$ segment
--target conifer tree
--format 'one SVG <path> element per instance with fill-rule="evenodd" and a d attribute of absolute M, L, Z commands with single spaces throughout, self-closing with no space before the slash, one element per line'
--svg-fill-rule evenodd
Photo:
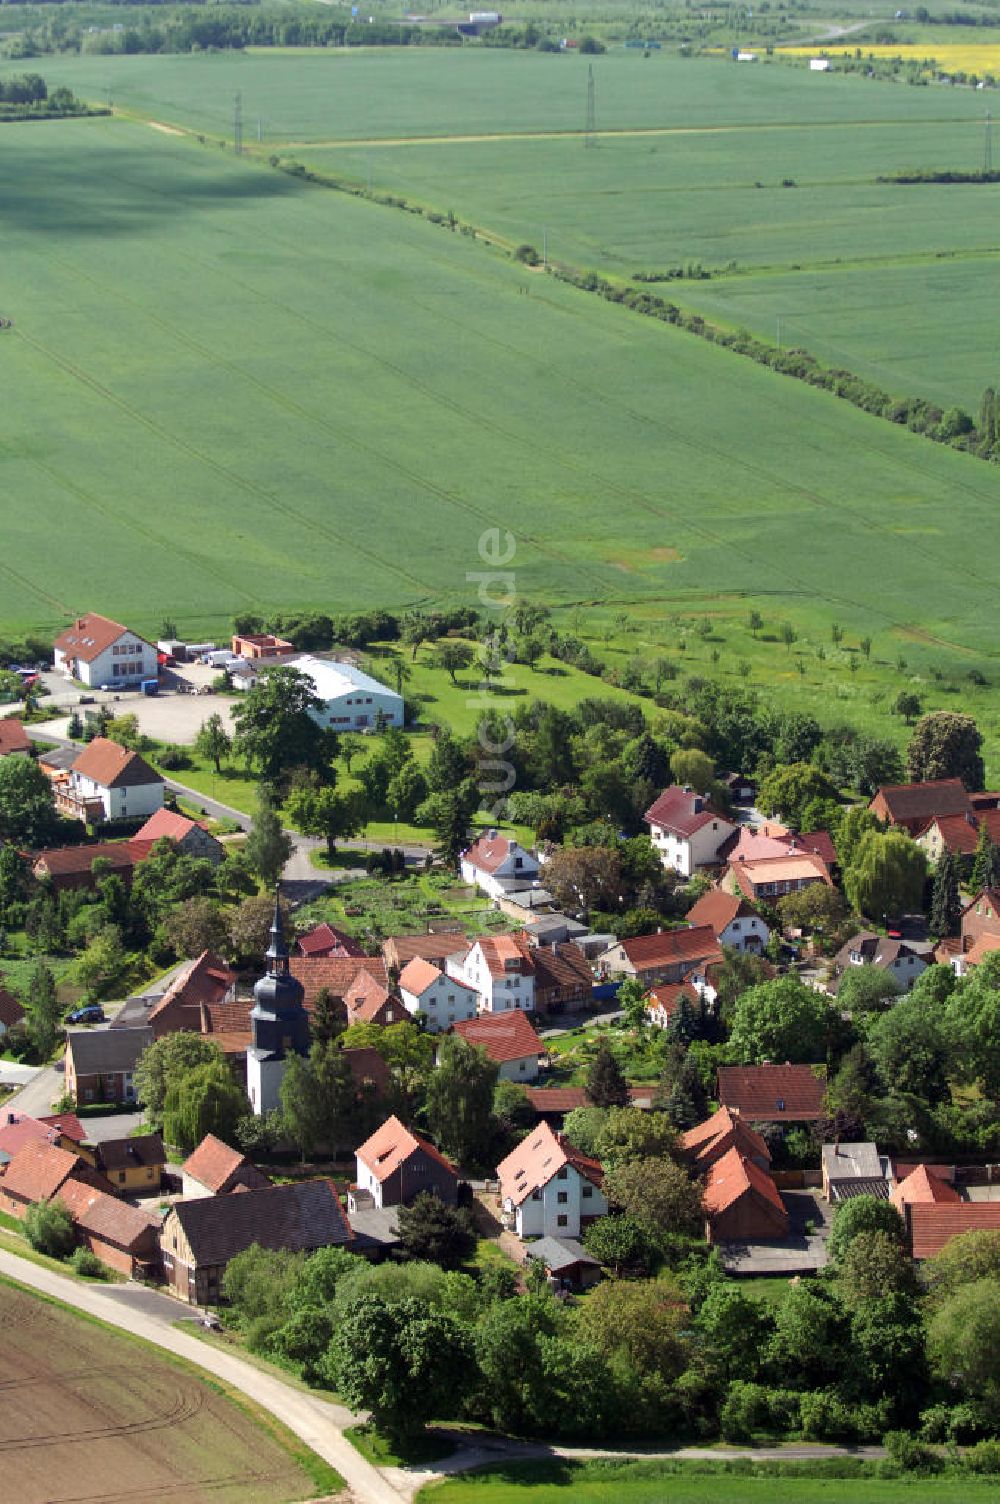
<path fill-rule="evenodd" d="M 977 893 L 996 885 L 1000 874 L 1000 854 L 990 836 L 984 821 L 980 826 L 975 857 L 971 877 L 972 892 Z"/>
<path fill-rule="evenodd" d="M 958 927 L 961 911 L 958 880 L 955 861 L 950 850 L 945 846 L 938 860 L 934 878 L 930 919 L 931 932 L 941 937 L 955 933 Z"/>
<path fill-rule="evenodd" d="M 588 1070 L 586 1089 L 591 1102 L 596 1106 L 603 1107 L 628 1106 L 629 1094 L 626 1080 L 607 1040 L 602 1038 L 595 1057 Z"/>

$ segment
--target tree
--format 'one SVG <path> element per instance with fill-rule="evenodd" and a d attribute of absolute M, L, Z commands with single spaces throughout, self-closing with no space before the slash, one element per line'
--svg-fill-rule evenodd
<path fill-rule="evenodd" d="M 992 840 L 987 824 L 984 820 L 980 825 L 977 840 L 977 844 L 970 879 L 970 889 L 973 894 L 977 894 L 995 886 L 1000 882 L 1000 851 Z M 939 933 L 954 933 L 950 930 Z"/>
<path fill-rule="evenodd" d="M 868 1195 L 861 1195 L 841 1203 L 836 1208 L 828 1246 L 831 1259 L 837 1264 L 845 1257 L 854 1240 L 862 1233 L 881 1233 L 890 1239 L 897 1249 L 899 1256 L 903 1256 L 906 1248 L 906 1229 L 902 1217 L 890 1202 Z"/>
<path fill-rule="evenodd" d="M 716 783 L 716 771 L 714 761 L 705 752 L 695 748 L 689 749 L 680 748 L 672 753 L 669 764 L 671 773 L 676 783 L 689 787 L 701 793 L 709 792 Z"/>
<path fill-rule="evenodd" d="M 758 791 L 757 804 L 765 814 L 777 816 L 799 828 L 803 811 L 813 800 L 837 800 L 837 789 L 821 771 L 808 762 L 794 762 L 776 767 L 762 782 Z"/>
<path fill-rule="evenodd" d="M 350 775 L 352 763 L 355 758 L 361 756 L 368 749 L 363 737 L 355 733 L 348 732 L 340 735 L 340 754 L 343 759 L 348 775 Z"/>
<path fill-rule="evenodd" d="M 48 845 L 58 825 L 52 799 L 52 788 L 49 780 L 35 761 L 28 756 L 5 756 L 0 759 L 0 840 L 8 841 L 19 847 L 38 848 Z"/>
<path fill-rule="evenodd" d="M 1000 1279 L 983 1279 L 963 1286 L 945 1300 L 930 1319 L 927 1335 L 928 1354 L 935 1371 L 951 1386 L 959 1385 L 971 1396 L 985 1399 L 994 1406 L 1000 1396 Z"/>
<path fill-rule="evenodd" d="M 854 1016 L 864 1013 L 883 1010 L 900 996 L 900 987 L 891 973 L 873 965 L 850 966 L 842 975 L 837 990 L 837 1005 L 839 1010 Z"/>
<path fill-rule="evenodd" d="M 76 1242 L 75 1227 L 69 1210 L 61 1200 L 44 1200 L 27 1207 L 22 1222 L 25 1237 L 34 1250 L 53 1258 L 64 1259 L 72 1252 Z"/>
<path fill-rule="evenodd" d="M 262 783 L 258 792 L 257 808 L 252 828 L 244 845 L 244 853 L 249 864 L 267 888 L 273 888 L 277 882 L 294 849 L 292 839 L 282 827 L 280 819 L 275 809 L 267 786 Z"/>
<path fill-rule="evenodd" d="M 325 787 L 317 790 L 303 786 L 293 791 L 288 797 L 286 811 L 291 821 L 305 834 L 322 838 L 326 841 L 327 857 L 331 861 L 335 858 L 337 840 L 353 838 L 364 828 L 365 818 L 362 800 L 356 793 L 341 794 L 331 787 Z"/>
<path fill-rule="evenodd" d="M 689 1129 L 706 1119 L 708 1112 L 707 1097 L 696 1060 L 691 1053 L 686 1052 L 669 1087 L 664 1104 L 665 1114 L 676 1129 L 682 1131 Z"/>
<path fill-rule="evenodd" d="M 449 866 L 455 866 L 459 854 L 468 843 L 469 829 L 472 817 L 480 802 L 480 794 L 472 778 L 465 778 L 457 789 L 445 790 L 429 795 L 414 813 L 417 824 L 432 827 L 436 838 L 436 854 Z"/>
<path fill-rule="evenodd" d="M 608 909 L 616 905 L 621 889 L 621 859 L 616 851 L 606 847 L 594 846 L 565 846 L 555 851 L 545 867 L 545 883 L 559 904 L 571 911 L 586 910 L 593 908 Z"/>
<path fill-rule="evenodd" d="M 406 1259 L 430 1261 L 447 1270 L 458 1269 L 474 1252 L 477 1240 L 469 1210 L 449 1207 L 431 1192 L 423 1192 L 416 1196 L 410 1206 L 400 1206 L 397 1215 L 400 1251 Z"/>
<path fill-rule="evenodd" d="M 544 1425 L 550 1397 L 545 1377 L 544 1345 L 554 1338 L 559 1320 L 555 1302 L 546 1295 L 530 1293 L 515 1300 L 500 1301 L 491 1306 L 477 1325 L 475 1332 L 475 1348 L 490 1420 L 500 1429 L 526 1435 Z"/>
<path fill-rule="evenodd" d="M 688 1364 L 690 1314 L 675 1278 L 668 1276 L 653 1280 L 603 1282 L 590 1293 L 580 1309 L 577 1322 L 579 1332 L 584 1341 L 609 1357 L 616 1368 L 625 1363 L 637 1377 L 657 1380 L 660 1386 L 668 1386 L 678 1379 Z"/>
<path fill-rule="evenodd" d="M 482 1049 L 472 1046 L 459 1036 L 445 1035 L 438 1049 L 437 1066 L 427 1087 L 426 1114 L 431 1132 L 444 1151 L 460 1163 L 481 1162 L 488 1153 L 493 1134 L 492 1112 L 493 1096 L 497 1078 L 497 1067 Z"/>
<path fill-rule="evenodd" d="M 631 1216 L 620 1214 L 604 1216 L 591 1223 L 583 1232 L 583 1242 L 590 1253 L 619 1277 L 625 1269 L 635 1273 L 647 1273 L 657 1257 L 655 1243 L 644 1226 Z"/>
<path fill-rule="evenodd" d="M 257 962 L 265 955 L 268 945 L 274 910 L 274 898 L 264 894 L 250 897 L 241 902 L 229 917 L 228 930 L 230 943 L 236 956 L 244 960 Z M 282 901 L 280 905 L 283 925 L 286 929 L 289 921 L 289 910 L 287 904 Z"/>
<path fill-rule="evenodd" d="M 417 610 L 411 610 L 404 616 L 400 625 L 400 636 L 402 641 L 411 648 L 411 659 L 415 661 L 418 649 L 426 639 L 432 635 L 430 619 L 425 613 Z"/>
<path fill-rule="evenodd" d="M 631 977 L 624 980 L 618 990 L 616 1001 L 617 1005 L 622 1011 L 625 1021 L 630 1028 L 639 1029 L 646 1023 L 646 999 L 649 993 L 644 985 L 638 978 Z"/>
<path fill-rule="evenodd" d="M 985 779 L 984 766 L 981 754 L 982 737 L 973 718 L 967 715 L 944 711 L 936 711 L 923 716 L 916 725 L 907 752 L 908 773 L 911 779 L 919 782 L 958 777 L 969 791 L 982 789 Z"/>
<path fill-rule="evenodd" d="M 388 1436 L 405 1437 L 419 1433 L 432 1417 L 451 1414 L 461 1401 L 474 1372 L 470 1337 L 452 1315 L 429 1309 L 424 1303 L 411 1297 L 394 1303 L 376 1295 L 365 1295 L 349 1306 L 336 1323 L 325 1369 L 343 1401 L 353 1408 L 370 1411 L 375 1426 Z"/>
<path fill-rule="evenodd" d="M 958 875 L 954 857 L 946 845 L 940 854 L 935 868 L 930 916 L 930 931 L 939 937 L 954 935 L 958 929 L 962 908 L 959 890 Z"/>
<path fill-rule="evenodd" d="M 471 667 L 474 656 L 473 650 L 467 643 L 451 640 L 440 642 L 435 655 L 435 663 L 437 667 L 447 672 L 453 684 L 457 684 L 456 674 Z"/>
<path fill-rule="evenodd" d="M 349 1059 L 335 1043 L 312 1045 L 308 1059 L 293 1054 L 289 1061 L 279 1089 L 283 1122 L 288 1135 L 299 1150 L 304 1160 L 322 1146 L 333 1156 L 342 1147 L 354 1148 L 361 1137 L 352 1131 L 357 1118 L 357 1093 Z"/>
<path fill-rule="evenodd" d="M 946 1005 L 946 1017 L 953 1044 L 953 1065 L 962 1079 L 978 1081 L 985 1095 L 995 1102 L 1000 1096 L 1000 956 L 994 954 L 989 956 L 957 985 Z"/>
<path fill-rule="evenodd" d="M 762 1357 L 773 1327 L 773 1317 L 766 1304 L 745 1294 L 730 1282 L 716 1282 L 710 1288 L 698 1312 L 695 1324 L 707 1348 L 710 1363 L 730 1379 L 754 1380 L 759 1373 Z"/>
<path fill-rule="evenodd" d="M 766 981 L 771 974 L 766 962 L 760 957 L 748 951 L 743 952 L 724 947 L 723 953 L 724 959 L 715 982 L 718 1005 L 724 1016 L 730 1016 L 733 1006 L 744 991 Z"/>
<path fill-rule="evenodd" d="M 202 724 L 195 741 L 195 750 L 201 756 L 211 761 L 214 767 L 216 774 L 220 774 L 222 761 L 229 756 L 232 750 L 232 740 L 226 730 L 220 714 L 214 713 Z"/>
<path fill-rule="evenodd" d="M 612 1169 L 603 1178 L 603 1192 L 611 1204 L 622 1209 L 657 1238 L 667 1235 L 695 1236 L 704 1222 L 700 1188 L 681 1167 L 667 1156 L 627 1162 Z"/>
<path fill-rule="evenodd" d="M 0 845 L 0 916 L 5 909 L 21 900 L 25 893 L 28 885 L 29 867 L 26 859 L 13 844 Z"/>
<path fill-rule="evenodd" d="M 916 692 L 903 690 L 898 694 L 893 706 L 895 713 L 903 718 L 908 725 L 912 725 L 920 715 L 922 710 L 922 702 L 920 697 Z"/>
<path fill-rule="evenodd" d="M 597 1140 L 596 1156 L 607 1169 L 636 1160 L 672 1154 L 676 1148 L 677 1138 L 676 1132 L 665 1112 L 650 1112 L 630 1106 L 611 1108 L 604 1117 Z"/>
<path fill-rule="evenodd" d="M 163 1129 L 165 1140 L 189 1154 L 208 1133 L 231 1143 L 238 1120 L 247 1113 L 249 1105 L 245 1092 L 238 1085 L 229 1066 L 220 1058 L 197 1066 L 176 1078 L 168 1085 L 163 1108 Z"/>
<path fill-rule="evenodd" d="M 750 988 L 740 997 L 732 1010 L 731 1047 L 739 1060 L 748 1064 L 758 1064 L 768 1060 L 811 1062 L 824 1059 L 831 1018 L 830 1002 L 821 994 L 789 975 Z"/>
<path fill-rule="evenodd" d="M 812 1282 L 791 1287 L 776 1313 L 775 1330 L 767 1351 L 767 1369 L 774 1383 L 807 1389 L 823 1387 L 840 1377 L 846 1345 L 848 1323 L 845 1313 L 833 1293 Z"/>
<path fill-rule="evenodd" d="M 912 1261 L 900 1257 L 900 1243 L 894 1227 L 892 1233 L 872 1228 L 854 1232 L 842 1253 L 837 1267 L 838 1289 L 845 1304 L 851 1309 L 896 1293 L 913 1297 L 918 1287 Z"/>
<path fill-rule="evenodd" d="M 597 1051 L 588 1069 L 586 1087 L 588 1097 L 597 1107 L 626 1107 L 629 1102 L 628 1084 L 608 1041 L 602 1037 L 599 1043 Z"/>
<path fill-rule="evenodd" d="M 54 974 L 44 962 L 38 959 L 33 966 L 29 977 L 25 1009 L 27 1034 L 38 1059 L 44 1061 L 49 1058 L 61 1033 L 62 1017 L 62 1007 L 58 1000 Z"/>
<path fill-rule="evenodd" d="M 567 1139 L 585 1154 L 595 1158 L 598 1154 L 598 1145 L 600 1134 L 608 1115 L 608 1109 L 595 1106 L 583 1106 L 571 1110 L 563 1119 L 563 1131 Z"/>
<path fill-rule="evenodd" d="M 986 1229 L 962 1233 L 948 1241 L 938 1254 L 924 1263 L 922 1273 L 932 1299 L 939 1304 L 964 1286 L 986 1279 L 1000 1281 L 1000 1231 Z"/>
<path fill-rule="evenodd" d="M 844 810 L 836 829 L 832 831 L 838 856 L 842 869 L 846 869 L 854 863 L 860 843 L 866 834 L 879 829 L 878 821 L 869 809 L 862 805 L 852 805 Z"/>
<path fill-rule="evenodd" d="M 919 983 L 910 993 L 903 996 L 887 1011 L 866 1016 L 864 1023 L 867 1048 L 883 1083 L 893 1092 L 930 1106 L 947 1100 L 949 1094 L 948 1077 L 954 1062 L 952 1041 L 939 1001 L 923 994 Z"/>
<path fill-rule="evenodd" d="M 125 955 L 121 931 L 116 925 L 105 924 L 78 959 L 75 966 L 76 978 L 90 997 L 97 997 L 106 991 L 120 978 L 125 962 Z"/>
<path fill-rule="evenodd" d="M 321 1044 L 329 1044 L 345 1031 L 346 1023 L 346 1011 L 342 1002 L 324 985 L 316 993 L 310 1018 L 310 1029 L 313 1042 Z"/>
<path fill-rule="evenodd" d="M 429 795 L 425 775 L 415 762 L 409 761 L 400 768 L 389 781 L 386 791 L 386 804 L 394 819 L 401 818 L 407 821 L 412 819 L 417 809 Z"/>
<path fill-rule="evenodd" d="M 459 787 L 469 774 L 469 763 L 465 751 L 450 731 L 442 726 L 433 735 L 432 744 L 425 772 L 428 787 L 432 794 L 450 791 Z"/>
<path fill-rule="evenodd" d="M 205 896 L 198 896 L 186 900 L 171 911 L 164 922 L 164 930 L 176 954 L 181 957 L 196 957 L 206 950 L 217 952 L 224 946 L 227 935 L 226 920 L 219 901 Z"/>
<path fill-rule="evenodd" d="M 492 1114 L 498 1130 L 505 1136 L 516 1134 L 519 1129 L 524 1130 L 534 1127 L 537 1121 L 535 1112 L 524 1086 L 517 1082 L 501 1078 L 497 1080 L 494 1091 L 492 1107 Z"/>
<path fill-rule="evenodd" d="M 778 911 L 784 925 L 818 933 L 824 936 L 836 931 L 847 916 L 847 906 L 838 889 L 821 882 L 813 882 L 798 890 L 787 894 L 778 901 Z"/>
<path fill-rule="evenodd" d="M 847 898 L 854 910 L 872 919 L 884 921 L 921 908 L 927 863 L 924 851 L 906 834 L 899 831 L 882 832 L 868 831 L 859 842 L 851 865 L 844 871 L 843 884 Z"/>
<path fill-rule="evenodd" d="M 224 1063 L 218 1047 L 211 1039 L 188 1031 L 180 1031 L 164 1036 L 147 1047 L 139 1057 L 134 1074 L 134 1082 L 137 1100 L 145 1110 L 146 1118 L 150 1126 L 156 1128 L 160 1126 L 167 1092 L 172 1084 L 199 1066 L 207 1064 Z"/>
<path fill-rule="evenodd" d="M 323 710 L 323 704 L 313 692 L 312 682 L 294 667 L 277 667 L 269 670 L 246 692 L 233 712 L 234 733 L 233 749 L 263 780 L 277 780 L 291 768 L 304 767 L 326 773 L 335 750 L 336 738 L 320 726 L 313 716 Z"/>

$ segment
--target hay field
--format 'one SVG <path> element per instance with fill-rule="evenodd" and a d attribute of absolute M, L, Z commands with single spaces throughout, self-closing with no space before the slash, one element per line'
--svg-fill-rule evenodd
<path fill-rule="evenodd" d="M 782 47 L 780 53 L 792 56 L 854 56 L 858 50 L 862 57 L 884 58 L 920 62 L 933 58 L 946 71 L 973 73 L 981 77 L 986 74 L 1000 75 L 1000 44 L 994 40 L 968 43 L 953 43 L 930 37 L 926 41 L 889 44 L 877 44 L 861 41 L 852 46 L 831 44 L 818 47 Z"/>

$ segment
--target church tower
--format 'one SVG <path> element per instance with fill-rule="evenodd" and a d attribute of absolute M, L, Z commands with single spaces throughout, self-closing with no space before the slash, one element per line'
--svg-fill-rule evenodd
<path fill-rule="evenodd" d="M 254 1115 L 261 1115 L 280 1107 L 280 1086 L 290 1057 L 295 1054 L 305 1057 L 311 1048 L 309 1021 L 303 1004 L 304 990 L 301 983 L 291 975 L 288 950 L 284 939 L 278 892 L 276 888 L 270 945 L 266 955 L 267 970 L 254 987 L 254 1004 L 250 1014 L 252 1041 L 247 1051 L 247 1087 Z"/>

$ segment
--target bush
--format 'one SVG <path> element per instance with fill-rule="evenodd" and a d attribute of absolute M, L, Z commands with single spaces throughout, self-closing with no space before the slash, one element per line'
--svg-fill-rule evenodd
<path fill-rule="evenodd" d="M 104 1264 L 90 1249 L 81 1246 L 75 1250 L 70 1260 L 73 1268 L 77 1274 L 92 1278 L 101 1279 L 105 1278 L 107 1272 Z"/>
<path fill-rule="evenodd" d="M 541 262 L 541 257 L 537 249 L 533 246 L 527 243 L 523 243 L 516 248 L 514 255 L 514 259 L 521 263 L 533 266 L 538 266 Z"/>
<path fill-rule="evenodd" d="M 901 1431 L 892 1431 L 885 1433 L 884 1442 L 888 1455 L 905 1472 L 927 1476 L 941 1472 L 944 1467 L 944 1459 L 928 1445 L 920 1441 L 907 1432 Z"/>
<path fill-rule="evenodd" d="M 167 745 L 160 753 L 157 760 L 160 768 L 167 771 L 177 771 L 191 768 L 191 760 L 189 755 L 183 748 Z"/>
<path fill-rule="evenodd" d="M 968 1449 L 963 1458 L 964 1465 L 970 1471 L 977 1474 L 1000 1475 L 1000 1441 L 992 1440 L 983 1440 Z"/>
<path fill-rule="evenodd" d="M 827 1441 L 853 1437 L 856 1433 L 854 1408 L 850 1406 L 837 1394 L 831 1391 L 817 1391 L 800 1395 L 800 1410 L 803 1436 L 811 1440 Z"/>
<path fill-rule="evenodd" d="M 53 1258 L 66 1259 L 75 1245 L 75 1232 L 70 1214 L 64 1203 L 57 1201 L 43 1201 L 28 1208 L 23 1219 L 24 1235 L 32 1248 Z"/>
<path fill-rule="evenodd" d="M 799 1408 L 800 1398 L 795 1392 L 742 1381 L 735 1381 L 730 1386 L 720 1417 L 720 1428 L 723 1439 L 730 1442 L 746 1441 L 752 1439 L 754 1433 L 761 1431 L 787 1432 L 796 1428 L 799 1422 Z"/>

